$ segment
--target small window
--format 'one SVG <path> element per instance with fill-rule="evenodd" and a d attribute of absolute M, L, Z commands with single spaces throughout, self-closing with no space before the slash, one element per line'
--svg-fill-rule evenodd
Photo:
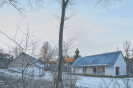
<path fill-rule="evenodd" d="M 93 74 L 96 74 L 96 68 L 93 68 Z"/>
<path fill-rule="evenodd" d="M 96 72 L 96 68 L 93 68 L 93 72 Z"/>
<path fill-rule="evenodd" d="M 105 72 L 105 67 L 103 67 L 103 72 Z"/>

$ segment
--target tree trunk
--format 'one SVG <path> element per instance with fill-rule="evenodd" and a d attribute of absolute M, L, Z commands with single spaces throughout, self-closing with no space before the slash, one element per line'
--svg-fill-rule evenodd
<path fill-rule="evenodd" d="M 60 25 L 59 38 L 59 58 L 58 71 L 57 85 L 57 88 L 63 88 L 62 79 L 62 73 L 63 59 L 63 32 L 64 26 L 65 16 L 66 6 L 64 1 L 62 1 L 62 6 L 61 19 Z"/>

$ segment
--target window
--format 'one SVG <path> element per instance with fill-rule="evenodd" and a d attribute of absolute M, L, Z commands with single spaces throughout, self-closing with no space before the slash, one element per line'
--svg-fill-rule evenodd
<path fill-rule="evenodd" d="M 96 74 L 96 68 L 97 67 L 93 68 L 93 74 Z"/>
<path fill-rule="evenodd" d="M 103 67 L 103 72 L 105 72 L 105 67 Z"/>
<path fill-rule="evenodd" d="M 105 73 L 105 67 L 99 67 L 98 70 L 98 74 L 104 75 Z"/>

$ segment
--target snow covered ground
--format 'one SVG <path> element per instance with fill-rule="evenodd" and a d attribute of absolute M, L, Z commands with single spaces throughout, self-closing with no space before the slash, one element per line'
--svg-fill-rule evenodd
<path fill-rule="evenodd" d="M 122 79 L 123 78 L 111 78 L 97 77 L 93 77 L 83 76 L 77 75 L 78 80 L 77 80 L 76 84 L 78 88 L 126 88 L 127 84 L 132 88 L 133 88 L 133 78 L 128 78 L 130 79 L 126 78 Z M 2 70 L 4 69 L 0 69 L 0 74 L 3 73 L 5 74 L 3 75 L 6 75 L 16 77 L 21 77 L 21 73 L 13 72 L 6 69 Z M 51 77 L 50 72 L 46 72 L 44 76 L 43 77 L 43 78 L 48 79 L 52 79 L 52 75 Z"/>
<path fill-rule="evenodd" d="M 133 78 L 122 78 L 124 79 L 120 78 L 111 78 L 97 77 L 92 77 L 80 76 L 79 79 L 76 84 L 77 86 L 83 88 L 81 87 L 85 88 L 83 87 L 90 88 L 126 88 L 127 85 L 131 87 L 132 88 L 133 88 Z"/>
<path fill-rule="evenodd" d="M 10 71 L 7 69 L 0 69 L 0 74 L 3 74 L 4 72 L 4 75 L 15 77 L 20 77 L 22 75 L 19 73 Z"/>

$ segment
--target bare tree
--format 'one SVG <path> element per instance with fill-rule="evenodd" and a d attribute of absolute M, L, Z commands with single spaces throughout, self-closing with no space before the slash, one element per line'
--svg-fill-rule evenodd
<path fill-rule="evenodd" d="M 15 57 L 19 56 L 21 52 L 20 48 L 17 46 L 15 47 L 13 47 L 12 52 Z"/>
<path fill-rule="evenodd" d="M 26 7 L 27 6 L 31 7 L 33 10 L 35 6 L 39 8 L 42 7 L 43 1 L 45 0 L 0 0 L 0 7 L 4 6 L 5 4 L 8 5 L 12 6 L 13 7 L 17 10 L 20 15 L 25 17 L 24 13 L 23 13 Z"/>
<path fill-rule="evenodd" d="M 63 43 L 62 45 L 63 41 L 63 32 L 64 26 L 65 16 L 67 5 L 68 7 L 69 0 L 61 0 L 61 5 L 62 9 L 61 14 L 61 18 L 59 32 L 59 60 L 58 71 L 57 84 L 57 88 L 62 88 L 63 87 L 62 80 L 62 72 L 63 58 Z"/>
<path fill-rule="evenodd" d="M 31 53 L 30 51 L 31 55 L 36 56 L 37 49 L 38 43 L 38 41 L 36 39 L 35 41 L 31 41 L 31 51 L 30 49 Z"/>
<path fill-rule="evenodd" d="M 13 60 L 13 56 L 5 52 L 1 49 L 0 50 L 0 68 L 3 68 L 1 69 L 6 68 L 7 68 L 9 63 Z"/>
<path fill-rule="evenodd" d="M 126 54 L 126 57 L 129 58 L 131 57 L 130 53 L 131 49 L 131 45 L 129 41 L 125 41 L 124 43 L 123 41 L 123 47 Z"/>
<path fill-rule="evenodd" d="M 63 41 L 63 58 L 64 56 L 63 60 L 69 53 L 69 49 L 70 51 L 73 47 L 73 44 L 76 38 L 75 36 L 73 37 L 68 38 L 66 41 Z M 57 57 L 59 53 L 59 46 L 58 46 L 56 47 L 55 48 L 55 53 Z"/>
<path fill-rule="evenodd" d="M 52 58 L 53 60 L 54 53 L 54 49 L 52 49 L 51 44 L 50 46 L 49 42 L 44 42 L 42 47 L 41 50 L 41 55 L 42 59 L 45 63 L 44 64 L 46 63 L 48 69 L 48 63 Z"/>
<path fill-rule="evenodd" d="M 15 44 L 15 45 L 14 49 L 13 47 L 14 51 L 13 53 L 14 53 L 16 57 L 20 55 L 20 53 L 23 54 L 22 58 L 22 62 L 16 64 L 20 64 L 21 66 L 19 70 L 21 71 L 22 86 L 24 88 L 25 88 L 25 77 L 27 72 L 28 66 L 32 65 L 32 63 L 28 60 L 27 59 L 26 54 L 23 52 L 30 52 L 31 50 L 32 54 L 35 50 L 35 48 L 34 44 L 38 43 L 36 42 L 34 43 L 29 40 L 32 40 L 30 36 L 30 33 L 28 28 L 26 33 L 20 29 L 22 33 L 24 36 L 21 40 L 22 41 L 17 41 L 16 36 L 17 38 L 17 34 L 16 33 L 14 38 L 13 38 L 4 33 L 5 32 L 0 31 L 0 33 L 4 35 L 5 36 Z"/>
<path fill-rule="evenodd" d="M 133 50 L 131 46 L 131 43 L 129 41 L 125 41 L 124 43 L 123 41 L 123 46 L 125 54 L 125 58 L 127 63 L 127 74 L 128 76 L 131 72 L 130 73 L 132 66 L 131 65 L 133 62 L 133 57 L 132 52 L 133 54 L 132 50 Z"/>

